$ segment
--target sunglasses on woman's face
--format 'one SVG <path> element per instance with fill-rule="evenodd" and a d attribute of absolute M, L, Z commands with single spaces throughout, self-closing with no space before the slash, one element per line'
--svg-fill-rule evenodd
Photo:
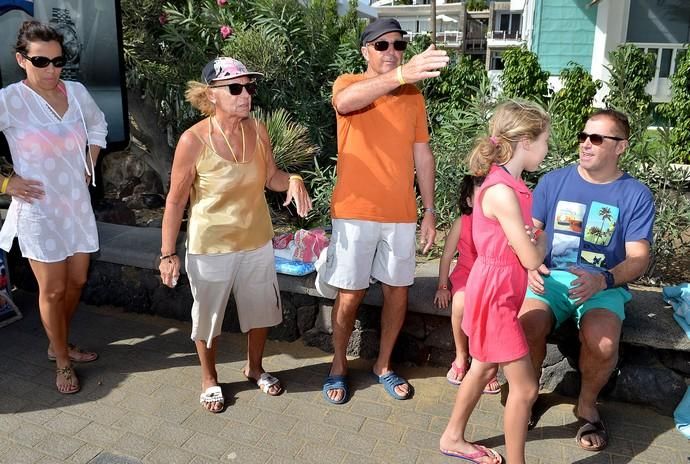
<path fill-rule="evenodd" d="M 64 56 L 59 56 L 51 59 L 47 57 L 43 56 L 34 56 L 30 57 L 26 54 L 22 54 L 23 57 L 31 62 L 34 67 L 39 68 L 46 68 L 51 62 L 55 68 L 61 68 L 65 66 L 66 60 Z"/>
<path fill-rule="evenodd" d="M 255 95 L 257 91 L 257 84 L 254 82 L 250 82 L 245 84 L 233 83 L 220 86 L 214 86 L 214 88 L 218 88 L 227 87 L 231 95 L 236 96 L 240 95 L 243 89 L 246 89 L 247 93 L 251 96 Z"/>
<path fill-rule="evenodd" d="M 589 134 L 585 132 L 580 132 L 578 135 L 578 139 L 579 143 L 584 143 L 588 138 L 593 145 L 598 146 L 602 144 L 605 139 L 609 139 L 617 141 L 621 141 L 626 139 L 620 137 L 610 136 L 598 134 Z"/>
<path fill-rule="evenodd" d="M 406 50 L 408 42 L 401 40 L 397 40 L 390 42 L 382 40 L 380 41 L 373 42 L 373 46 L 376 51 L 382 52 L 387 50 L 391 44 L 396 51 L 402 51 Z"/>

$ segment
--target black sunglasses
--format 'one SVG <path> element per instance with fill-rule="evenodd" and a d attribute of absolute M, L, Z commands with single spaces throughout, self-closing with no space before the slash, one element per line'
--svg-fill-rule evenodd
<path fill-rule="evenodd" d="M 579 143 L 584 143 L 588 138 L 593 145 L 597 146 L 602 144 L 605 139 L 609 139 L 617 141 L 621 141 L 626 139 L 620 137 L 610 136 L 598 134 L 589 134 L 585 132 L 581 132 L 577 135 Z"/>
<path fill-rule="evenodd" d="M 392 42 L 384 41 L 383 40 L 379 41 L 373 42 L 373 46 L 376 51 L 382 52 L 387 50 L 392 43 L 394 49 L 397 51 L 402 51 L 406 50 L 408 42 L 403 40 L 396 40 Z"/>
<path fill-rule="evenodd" d="M 258 88 L 256 82 L 250 82 L 246 84 L 233 83 L 219 86 L 214 86 L 214 88 L 218 88 L 227 87 L 231 95 L 236 96 L 240 95 L 243 89 L 246 89 L 247 93 L 251 96 L 255 95 Z"/>
<path fill-rule="evenodd" d="M 26 54 L 22 54 L 23 57 L 31 62 L 34 67 L 39 68 L 46 68 L 51 62 L 55 68 L 61 68 L 65 66 L 66 60 L 64 56 L 59 56 L 52 59 L 44 56 L 36 56 L 30 57 Z"/>

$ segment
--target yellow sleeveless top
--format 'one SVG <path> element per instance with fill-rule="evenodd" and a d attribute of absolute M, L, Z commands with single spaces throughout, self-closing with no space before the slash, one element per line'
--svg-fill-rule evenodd
<path fill-rule="evenodd" d="M 264 190 L 267 176 L 265 148 L 257 133 L 254 155 L 251 160 L 244 163 L 233 162 L 223 158 L 214 151 L 210 142 L 210 121 L 208 142 L 199 138 L 205 146 L 196 163 L 196 176 L 190 192 L 190 211 L 187 232 L 187 249 L 189 254 L 213 254 L 253 250 L 265 245 L 273 236 L 272 224 Z"/>

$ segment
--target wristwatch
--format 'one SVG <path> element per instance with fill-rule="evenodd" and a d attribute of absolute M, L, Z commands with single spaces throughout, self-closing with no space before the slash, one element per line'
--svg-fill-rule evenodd
<path fill-rule="evenodd" d="M 603 276 L 604 276 L 606 284 L 606 289 L 609 289 L 615 287 L 615 280 L 613 275 L 609 270 L 605 270 L 601 272 Z"/>
<path fill-rule="evenodd" d="M 82 49 L 82 45 L 77 34 L 76 27 L 71 17 L 70 10 L 58 8 L 52 8 L 52 17 L 49 24 L 57 31 L 63 35 L 63 41 L 62 48 L 66 63 L 62 70 L 61 78 L 65 80 L 78 80 L 80 67 L 80 57 Z"/>

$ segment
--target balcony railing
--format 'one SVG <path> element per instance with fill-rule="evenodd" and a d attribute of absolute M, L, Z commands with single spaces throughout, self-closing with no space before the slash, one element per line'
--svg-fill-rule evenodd
<path fill-rule="evenodd" d="M 441 31 L 436 33 L 436 43 L 451 46 L 460 46 L 462 43 L 462 31 Z M 412 39 L 417 36 L 422 35 L 430 35 L 430 32 L 407 32 L 407 35 Z"/>
<path fill-rule="evenodd" d="M 496 31 L 490 31 L 486 34 L 488 39 L 499 40 L 520 40 L 522 39 L 520 31 L 512 31 L 514 32 L 507 31 L 503 31 L 500 30 Z"/>
<path fill-rule="evenodd" d="M 634 45 L 656 56 L 656 64 L 655 75 L 652 80 L 647 86 L 646 90 L 652 97 L 654 102 L 665 102 L 670 100 L 671 96 L 671 91 L 670 78 L 675 72 L 679 54 L 684 48 L 684 44 L 676 43 L 631 43 Z"/>

